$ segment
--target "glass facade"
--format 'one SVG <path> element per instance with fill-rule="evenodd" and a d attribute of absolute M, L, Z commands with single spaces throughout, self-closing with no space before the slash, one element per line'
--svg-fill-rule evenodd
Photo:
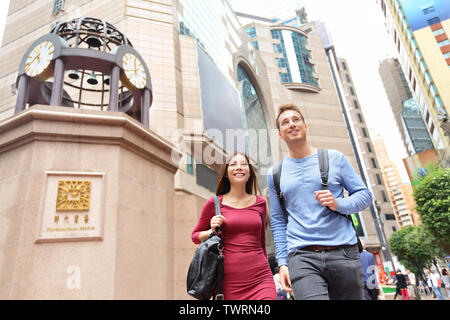
<path fill-rule="evenodd" d="M 259 185 L 262 192 L 267 187 L 267 171 L 271 165 L 271 156 L 270 143 L 267 125 L 261 101 L 249 76 L 242 66 L 238 65 L 237 74 L 241 95 L 242 107 L 242 116 L 244 123 L 243 127 L 246 129 L 246 151 L 248 155 L 257 162 L 258 168 L 257 172 Z"/>
<path fill-rule="evenodd" d="M 420 113 L 419 108 L 414 98 L 403 101 L 403 107 L 402 118 L 405 129 L 405 132 L 407 132 L 408 140 L 408 148 L 413 154 L 419 153 L 426 150 L 434 148 L 432 141 L 422 117 Z"/>
<path fill-rule="evenodd" d="M 277 63 L 280 68 L 286 68 L 285 72 L 280 72 L 280 79 L 281 83 L 289 82 L 293 82 L 290 70 L 287 54 L 285 47 L 284 40 L 282 35 L 281 30 L 271 30 L 272 38 L 275 39 L 279 39 L 281 43 L 277 44 L 274 44 L 274 49 L 275 53 L 281 53 L 283 54 L 283 58 L 277 58 Z"/>
<path fill-rule="evenodd" d="M 273 39 L 278 39 L 281 43 L 274 43 L 274 49 L 275 53 L 282 53 L 284 58 L 276 58 L 278 67 L 285 69 L 284 72 L 280 72 L 280 81 L 283 83 L 303 83 L 318 87 L 318 79 L 313 74 L 315 71 L 314 66 L 311 62 L 311 52 L 307 48 L 307 37 L 300 33 L 290 30 L 281 30 L 279 29 L 270 31 Z"/>
<path fill-rule="evenodd" d="M 227 77 L 234 68 L 233 61 L 232 52 L 236 52 L 238 48 L 243 44 L 239 34 L 241 27 L 239 22 L 229 6 L 227 1 L 221 1 L 199 0 L 194 1 L 188 0 L 180 0 L 179 2 L 183 9 L 178 11 L 178 18 L 180 26 L 180 32 L 196 38 L 215 63 Z M 224 50 L 223 48 L 228 46 L 231 50 Z M 218 23 L 223 21 L 226 23 Z"/>

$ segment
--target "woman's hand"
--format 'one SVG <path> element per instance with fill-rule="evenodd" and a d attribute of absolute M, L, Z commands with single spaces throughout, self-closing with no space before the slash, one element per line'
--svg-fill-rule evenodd
<path fill-rule="evenodd" d="M 210 224 L 210 225 L 212 232 L 217 234 L 218 229 L 215 228 L 220 228 L 225 221 L 227 220 L 224 216 L 220 215 L 216 215 L 211 219 Z"/>

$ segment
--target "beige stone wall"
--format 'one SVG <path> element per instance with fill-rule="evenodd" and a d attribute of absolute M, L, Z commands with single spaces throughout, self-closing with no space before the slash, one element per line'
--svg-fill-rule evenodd
<path fill-rule="evenodd" d="M 0 123 L 0 189 L 2 196 L 0 215 L 2 232 L 0 258 L 0 296 L 4 299 L 173 299 L 175 295 L 173 254 L 180 244 L 174 237 L 174 175 L 178 167 L 171 157 L 173 146 L 166 140 L 150 131 L 122 113 L 109 113 L 44 106 L 36 106 Z M 36 242 L 40 230 L 45 199 L 47 171 L 69 172 L 103 172 L 104 197 L 90 200 L 102 202 L 102 239 L 94 241 L 58 241 Z M 80 287 L 74 288 L 70 279 L 78 276 Z M 183 256 L 185 263 L 191 257 Z"/>

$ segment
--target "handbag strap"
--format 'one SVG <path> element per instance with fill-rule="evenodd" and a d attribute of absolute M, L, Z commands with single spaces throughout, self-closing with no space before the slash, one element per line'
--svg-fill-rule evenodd
<path fill-rule="evenodd" d="M 223 249 L 223 242 L 220 249 L 219 247 L 218 266 L 218 276 L 217 289 L 217 293 L 215 298 L 218 300 L 223 300 L 224 298 L 223 291 L 224 269 L 224 257 L 222 253 Z M 215 215 L 221 215 L 220 202 L 220 200 L 218 196 L 214 196 L 215 211 Z M 222 228 L 217 226 L 216 230 L 217 234 Z"/>

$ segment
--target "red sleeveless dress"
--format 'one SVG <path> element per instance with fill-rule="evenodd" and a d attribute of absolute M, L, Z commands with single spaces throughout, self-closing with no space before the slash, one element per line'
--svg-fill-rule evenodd
<path fill-rule="evenodd" d="M 265 244 L 266 200 L 262 197 L 257 195 L 255 203 L 248 207 L 240 209 L 232 207 L 222 204 L 222 196 L 219 196 L 222 215 L 227 218 L 222 227 L 222 237 L 224 244 L 224 276 L 223 291 L 225 300 L 266 300 L 271 299 L 276 300 L 277 296 L 273 277 L 267 259 Z M 210 198 L 203 206 L 200 218 L 195 227 L 192 233 L 192 241 L 198 245 L 200 242 L 198 237 L 200 232 L 210 229 L 210 220 L 215 215 L 214 202 L 214 198 Z"/>

